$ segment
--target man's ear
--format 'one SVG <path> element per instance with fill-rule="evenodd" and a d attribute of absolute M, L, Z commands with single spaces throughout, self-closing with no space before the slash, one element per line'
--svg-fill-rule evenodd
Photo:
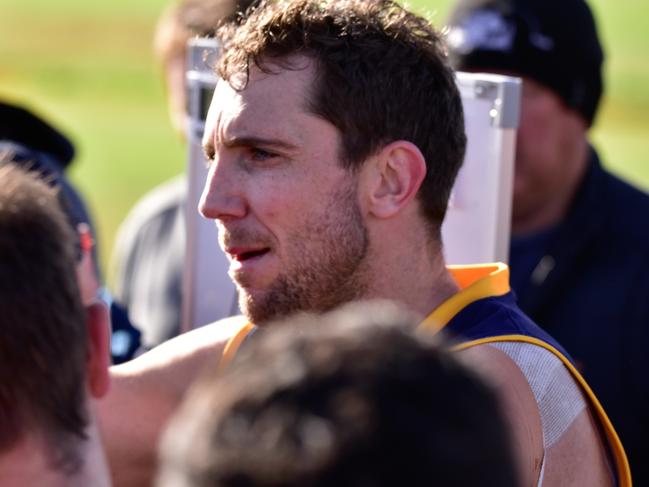
<path fill-rule="evenodd" d="M 410 142 L 399 140 L 386 145 L 373 159 L 373 167 L 366 182 L 367 194 L 369 198 L 369 212 L 379 218 L 389 218 L 401 211 L 416 195 L 426 174 L 426 165 L 424 157 L 418 147 Z"/>
<path fill-rule="evenodd" d="M 101 398 L 108 392 L 109 386 L 110 346 L 110 317 L 107 305 L 103 302 L 99 301 L 95 301 L 86 307 L 86 324 L 88 332 L 88 341 L 87 376 L 88 388 L 92 396 L 96 398 Z"/>

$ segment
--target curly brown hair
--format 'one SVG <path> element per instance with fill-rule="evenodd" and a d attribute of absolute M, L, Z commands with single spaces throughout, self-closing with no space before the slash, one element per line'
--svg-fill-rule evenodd
<path fill-rule="evenodd" d="M 445 214 L 450 191 L 464 156 L 466 143 L 462 104 L 453 73 L 447 62 L 443 41 L 427 20 L 410 12 L 391 0 L 266 0 L 250 13 L 240 26 L 229 25 L 220 29 L 217 34 L 224 46 L 224 55 L 218 67 L 219 75 L 232 84 L 235 74 L 248 74 L 251 63 L 262 71 L 273 74 L 273 69 L 291 69 L 291 56 L 305 56 L 316 63 L 317 69 L 316 83 L 312 90 L 309 110 L 338 127 L 342 137 L 341 160 L 346 168 L 359 167 L 366 158 L 388 143 L 398 140 L 408 140 L 419 147 L 427 163 L 427 175 L 418 194 L 423 212 L 436 237 Z"/>

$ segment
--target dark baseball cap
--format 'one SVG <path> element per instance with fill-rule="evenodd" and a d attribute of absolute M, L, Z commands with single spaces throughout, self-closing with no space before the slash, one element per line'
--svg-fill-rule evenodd
<path fill-rule="evenodd" d="M 592 12 L 584 0 L 459 0 L 451 12 L 447 39 L 451 64 L 455 69 L 471 71 L 496 71 L 508 72 L 532 79 L 546 86 L 558 94 L 567 106 L 579 112 L 591 126 L 594 120 L 603 89 L 602 68 L 604 53 L 598 37 L 596 25 Z"/>

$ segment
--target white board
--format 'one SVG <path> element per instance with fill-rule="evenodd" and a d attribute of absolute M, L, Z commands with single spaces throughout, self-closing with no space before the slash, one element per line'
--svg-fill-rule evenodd
<path fill-rule="evenodd" d="M 468 145 L 464 163 L 458 175 L 449 203 L 449 209 L 442 228 L 442 237 L 446 261 L 450 264 L 508 262 L 516 131 L 519 122 L 521 81 L 517 78 L 479 73 L 466 73 L 458 72 L 457 79 L 463 102 Z"/>

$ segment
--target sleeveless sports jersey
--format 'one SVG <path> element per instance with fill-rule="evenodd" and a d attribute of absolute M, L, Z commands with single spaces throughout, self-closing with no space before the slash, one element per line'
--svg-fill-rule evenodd
<path fill-rule="evenodd" d="M 417 328 L 417 332 L 436 333 L 442 330 L 455 344 L 453 350 L 463 350 L 476 345 L 517 343 L 533 345 L 547 351 L 557 358 L 564 365 L 580 388 L 598 419 L 601 429 L 605 433 L 609 449 L 615 462 L 617 485 L 621 487 L 628 487 L 632 486 L 629 465 L 624 450 L 616 432 L 599 402 L 586 382 L 577 370 L 566 351 L 549 335 L 540 328 L 517 307 L 513 293 L 510 291 L 508 266 L 498 263 L 472 266 L 449 266 L 448 268 L 461 290 L 435 309 Z M 221 367 L 229 363 L 243 341 L 255 327 L 248 322 L 229 341 L 224 350 L 221 362 Z"/>
<path fill-rule="evenodd" d="M 509 286 L 508 267 L 504 264 L 487 264 L 474 266 L 449 266 L 448 268 L 461 290 L 439 306 L 419 326 L 416 331 L 434 333 L 443 330 L 450 338 L 459 343 L 452 348 L 459 350 L 482 344 L 515 342 L 531 344 L 549 351 L 561 361 L 581 388 L 596 415 L 608 441 L 609 449 L 614 458 L 617 476 L 617 485 L 624 487 L 631 486 L 631 477 L 627 458 L 618 436 L 599 402 L 588 385 L 579 373 L 565 350 L 549 335 L 540 328 L 518 308 Z"/>

